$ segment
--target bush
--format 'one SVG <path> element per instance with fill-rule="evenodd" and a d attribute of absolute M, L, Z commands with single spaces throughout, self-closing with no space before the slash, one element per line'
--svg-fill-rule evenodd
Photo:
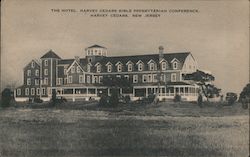
<path fill-rule="evenodd" d="M 2 96 L 1 105 L 3 107 L 9 107 L 10 105 L 10 103 L 12 99 L 12 93 L 10 89 L 9 88 L 5 88 L 2 92 Z"/>
<path fill-rule="evenodd" d="M 101 97 L 99 101 L 99 106 L 100 106 L 104 107 L 109 106 L 109 97 L 105 95 L 101 96 Z"/>
<path fill-rule="evenodd" d="M 131 100 L 130 96 L 128 94 L 126 97 L 125 95 L 125 99 L 124 97 L 126 103 L 129 103 Z"/>
<path fill-rule="evenodd" d="M 180 102 L 181 100 L 181 96 L 177 94 L 176 96 L 175 94 L 174 101 L 175 102 Z"/>
<path fill-rule="evenodd" d="M 118 106 L 119 100 L 119 96 L 117 91 L 116 93 L 114 89 L 113 92 L 111 94 L 110 101 L 110 105 L 114 107 L 117 106 Z"/>

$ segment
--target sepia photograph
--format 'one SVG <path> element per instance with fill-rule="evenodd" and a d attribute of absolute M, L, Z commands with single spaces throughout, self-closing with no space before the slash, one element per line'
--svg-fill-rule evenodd
<path fill-rule="evenodd" d="M 2 0 L 1 5 L 1 22 L 0 87 L 1 91 L 0 100 L 0 157 L 47 157 L 134 156 L 199 157 L 249 157 L 250 153 L 249 139 L 250 87 L 249 79 L 250 75 L 249 50 L 249 0 L 234 1 L 222 0 L 207 1 L 203 0 L 159 0 L 155 1 L 145 0 L 130 1 L 96 0 L 51 0 L 38 1 L 30 0 Z"/>

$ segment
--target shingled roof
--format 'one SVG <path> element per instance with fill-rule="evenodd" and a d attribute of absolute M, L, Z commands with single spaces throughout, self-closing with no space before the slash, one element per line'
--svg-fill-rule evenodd
<path fill-rule="evenodd" d="M 116 56 L 104 57 L 101 61 L 97 61 L 99 62 L 103 65 L 104 65 L 109 62 L 110 62 L 114 65 L 119 61 L 124 65 L 129 61 L 133 62 L 134 64 L 138 62 L 140 60 L 144 63 L 146 63 L 150 61 L 151 59 L 157 62 L 159 62 L 159 54 L 149 54 L 147 55 L 142 55 L 124 56 Z M 163 55 L 163 58 L 169 63 L 175 58 L 179 60 L 183 64 L 186 58 L 190 53 L 191 52 L 182 52 L 180 53 L 168 53 Z"/>
<path fill-rule="evenodd" d="M 94 44 L 96 45 L 93 45 L 87 48 L 105 48 L 105 47 L 98 45 Z"/>
<path fill-rule="evenodd" d="M 54 58 L 61 59 L 56 53 L 51 50 L 49 51 L 44 55 L 40 58 L 42 59 L 43 58 Z"/>

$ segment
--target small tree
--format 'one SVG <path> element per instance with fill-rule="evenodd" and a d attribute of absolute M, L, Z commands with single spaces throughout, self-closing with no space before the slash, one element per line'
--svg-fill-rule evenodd
<path fill-rule="evenodd" d="M 54 89 L 52 89 L 52 106 L 55 106 L 57 102 L 56 90 Z"/>
<path fill-rule="evenodd" d="M 2 97 L 1 106 L 4 107 L 9 107 L 10 105 L 10 103 L 12 99 L 12 93 L 10 89 L 9 88 L 5 88 L 2 92 Z"/>
<path fill-rule="evenodd" d="M 245 109 L 249 108 L 248 107 L 249 102 L 250 104 L 250 83 L 248 83 L 243 89 L 241 93 L 240 94 L 239 100 L 242 104 L 242 107 Z"/>
<path fill-rule="evenodd" d="M 199 70 L 196 71 L 196 72 L 189 74 L 184 75 L 184 79 L 186 80 L 190 80 L 195 82 L 196 84 L 200 86 L 203 94 L 207 99 L 208 102 L 208 98 L 213 98 L 215 96 L 219 96 L 219 94 L 221 91 L 222 90 L 218 88 L 212 84 L 210 83 L 215 80 L 215 77 L 212 75 Z"/>

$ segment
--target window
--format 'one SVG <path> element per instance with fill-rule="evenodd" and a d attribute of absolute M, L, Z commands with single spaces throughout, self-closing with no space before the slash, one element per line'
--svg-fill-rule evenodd
<path fill-rule="evenodd" d="M 121 78 L 121 75 L 116 75 L 117 78 Z"/>
<path fill-rule="evenodd" d="M 34 62 L 32 62 L 31 65 L 32 68 L 36 67 L 35 66 Z"/>
<path fill-rule="evenodd" d="M 67 73 L 67 68 L 64 68 L 64 75 L 68 74 Z"/>
<path fill-rule="evenodd" d="M 110 65 L 107 66 L 107 71 L 110 72 L 112 71 L 112 66 Z"/>
<path fill-rule="evenodd" d="M 153 82 L 157 82 L 157 74 L 153 74 Z"/>
<path fill-rule="evenodd" d="M 167 62 L 162 62 L 161 66 L 162 64 L 162 70 L 166 70 L 166 66 L 167 68 L 166 63 Z"/>
<path fill-rule="evenodd" d="M 27 85 L 31 85 L 31 79 L 29 78 L 27 78 Z"/>
<path fill-rule="evenodd" d="M 31 76 L 31 70 L 27 70 L 27 76 Z"/>
<path fill-rule="evenodd" d="M 35 76 L 39 76 L 39 70 L 35 70 Z"/>
<path fill-rule="evenodd" d="M 92 79 L 93 77 L 92 83 L 98 83 L 98 76 L 93 76 Z"/>
<path fill-rule="evenodd" d="M 177 62 L 174 62 L 173 65 L 173 69 L 177 69 Z"/>
<path fill-rule="evenodd" d="M 166 78 L 165 80 L 165 75 L 163 73 L 160 78 L 161 81 L 165 82 Z"/>
<path fill-rule="evenodd" d="M 133 83 L 137 83 L 138 81 L 138 75 L 133 75 Z"/>
<path fill-rule="evenodd" d="M 25 88 L 25 95 L 29 95 L 29 88 Z"/>
<path fill-rule="evenodd" d="M 48 85 L 48 78 L 44 78 L 44 85 Z"/>
<path fill-rule="evenodd" d="M 72 83 L 72 76 L 68 76 L 68 83 Z"/>
<path fill-rule="evenodd" d="M 117 67 L 117 71 L 120 72 L 122 71 L 122 65 L 119 64 Z"/>
<path fill-rule="evenodd" d="M 84 83 L 84 75 L 79 75 L 79 83 Z"/>
<path fill-rule="evenodd" d="M 44 69 L 44 75 L 48 75 L 48 69 Z"/>
<path fill-rule="evenodd" d="M 147 82 L 147 75 L 143 75 L 142 80 L 143 83 Z"/>
<path fill-rule="evenodd" d="M 68 80 L 67 78 L 64 78 L 64 84 L 67 84 Z"/>
<path fill-rule="evenodd" d="M 35 88 L 31 88 L 31 95 L 35 95 Z"/>
<path fill-rule="evenodd" d="M 75 73 L 75 66 L 72 66 L 71 69 L 71 73 Z"/>
<path fill-rule="evenodd" d="M 152 82 L 152 74 L 149 74 L 148 77 L 148 82 Z"/>
<path fill-rule="evenodd" d="M 171 82 L 176 82 L 176 73 L 172 73 L 174 74 L 171 74 Z"/>
<path fill-rule="evenodd" d="M 42 95 L 45 95 L 46 93 L 46 92 L 45 88 L 42 88 Z"/>
<path fill-rule="evenodd" d="M 155 70 L 155 66 L 154 68 L 155 64 L 154 63 L 150 63 L 150 64 L 149 68 L 150 66 L 149 70 L 151 71 Z"/>
<path fill-rule="evenodd" d="M 80 73 L 81 71 L 80 66 L 77 66 L 77 73 Z"/>
<path fill-rule="evenodd" d="M 103 79 L 103 76 L 99 76 L 99 83 L 101 83 Z"/>
<path fill-rule="evenodd" d="M 17 89 L 17 95 L 21 95 L 21 89 Z"/>
<path fill-rule="evenodd" d="M 138 64 L 138 71 L 142 71 L 143 70 L 143 66 L 140 62 L 140 64 Z"/>
<path fill-rule="evenodd" d="M 44 65 L 47 66 L 48 66 L 48 60 L 44 60 Z"/>
<path fill-rule="evenodd" d="M 128 64 L 128 71 L 132 71 L 132 64 Z"/>
<path fill-rule="evenodd" d="M 40 95 L 40 88 L 35 89 L 38 91 L 36 91 L 37 93 L 35 94 Z"/>
<path fill-rule="evenodd" d="M 124 77 L 128 80 L 129 80 L 129 75 L 125 75 Z"/>
<path fill-rule="evenodd" d="M 90 83 L 90 76 L 87 76 L 87 83 Z"/>
<path fill-rule="evenodd" d="M 57 78 L 57 85 L 61 85 L 62 83 L 62 78 Z"/>
<path fill-rule="evenodd" d="M 39 79 L 35 79 L 35 85 L 39 85 Z"/>
<path fill-rule="evenodd" d="M 101 67 L 102 66 L 98 65 L 96 70 L 97 72 L 101 72 Z"/>

